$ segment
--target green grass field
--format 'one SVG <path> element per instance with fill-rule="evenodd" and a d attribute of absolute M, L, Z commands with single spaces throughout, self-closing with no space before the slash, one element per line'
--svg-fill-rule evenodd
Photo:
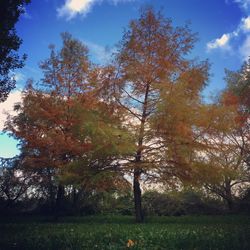
<path fill-rule="evenodd" d="M 61 218 L 56 222 L 50 221 L 50 219 L 41 217 L 37 218 L 28 217 L 24 218 L 1 219 L 0 228 L 0 249 L 58 249 L 62 250 L 71 249 L 148 249 L 152 250 L 157 249 L 226 249 L 235 249 L 239 250 L 246 249 L 250 249 L 250 217 L 242 216 L 204 216 L 162 217 L 154 217 L 149 218 L 142 224 L 135 224 L 132 217 L 120 216 L 95 216 L 91 217 L 67 217 Z"/>

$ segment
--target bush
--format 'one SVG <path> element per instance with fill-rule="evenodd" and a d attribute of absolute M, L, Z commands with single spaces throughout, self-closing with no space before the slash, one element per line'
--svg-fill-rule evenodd
<path fill-rule="evenodd" d="M 157 215 L 162 216 L 162 215 L 166 216 L 171 215 L 175 216 L 184 214 L 182 201 L 173 196 L 169 195 L 165 193 L 160 193 L 156 191 L 149 191 L 144 194 L 142 198 L 143 200 L 143 207 L 145 215 Z"/>
<path fill-rule="evenodd" d="M 238 212 L 248 214 L 250 214 L 250 188 L 246 190 L 240 198 L 237 205 L 239 206 L 237 206 L 238 208 Z"/>
<path fill-rule="evenodd" d="M 172 216 L 187 215 L 192 215 L 215 214 L 220 214 L 224 211 L 222 202 L 218 200 L 213 199 L 204 197 L 201 193 L 191 189 L 189 190 L 185 190 L 180 192 L 160 193 L 156 191 L 149 191 L 145 193 L 142 198 L 143 200 L 143 208 L 146 215 Z"/>

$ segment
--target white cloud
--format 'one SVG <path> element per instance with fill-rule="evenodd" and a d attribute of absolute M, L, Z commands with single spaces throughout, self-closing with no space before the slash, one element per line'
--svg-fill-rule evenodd
<path fill-rule="evenodd" d="M 207 43 L 207 51 L 209 51 L 217 49 L 225 49 L 237 52 L 241 55 L 243 60 L 245 60 L 250 54 L 250 44 L 249 46 L 250 40 L 249 36 L 250 30 L 250 0 L 230 0 L 230 1 L 238 4 L 244 14 L 245 17 L 242 17 L 236 29 L 231 32 L 223 34 L 220 38 L 217 38 Z M 229 0 L 225 0 L 225 3 L 228 4 Z M 229 43 L 230 41 L 230 45 L 229 47 Z"/>
<path fill-rule="evenodd" d="M 250 31 L 250 16 L 249 16 L 245 18 L 242 18 L 241 23 L 241 29 L 246 32 Z"/>
<path fill-rule="evenodd" d="M 241 55 L 242 56 L 244 60 L 248 60 L 248 59 L 250 55 L 250 36 L 249 34 L 243 43 L 239 50 Z"/>
<path fill-rule="evenodd" d="M 223 34 L 220 38 L 214 39 L 214 40 L 207 43 L 207 49 L 210 50 L 220 48 L 224 49 L 228 49 L 230 48 L 229 46 L 229 42 L 231 35 L 229 34 Z"/>
<path fill-rule="evenodd" d="M 208 52 L 212 50 L 219 49 L 223 49 L 223 50 L 239 52 L 239 53 L 244 61 L 245 60 L 250 56 L 250 34 L 249 36 L 250 30 L 250 16 L 245 16 L 247 17 L 243 17 L 235 30 L 229 33 L 224 34 L 219 38 L 213 40 L 207 43 L 207 50 Z M 246 6 L 250 5 L 250 0 L 248 1 L 236 1 L 242 5 Z M 239 37 L 239 39 L 235 38 Z"/>
<path fill-rule="evenodd" d="M 16 82 L 23 81 L 25 78 L 24 74 L 20 73 L 21 72 L 17 72 L 13 74 L 13 77 Z"/>
<path fill-rule="evenodd" d="M 6 101 L 1 103 L 0 104 L 0 131 L 3 130 L 4 126 L 4 124 L 6 121 L 7 117 L 7 113 L 14 115 L 16 113 L 13 110 L 14 104 L 20 102 L 21 102 L 21 95 L 22 97 L 21 91 L 16 91 L 11 93 L 10 93 Z"/>
<path fill-rule="evenodd" d="M 250 6 L 250 0 L 234 0 L 234 2 L 239 4 L 244 10 L 248 10 Z"/>
<path fill-rule="evenodd" d="M 66 17 L 68 21 L 69 20 L 73 18 L 77 15 L 79 14 L 84 16 L 85 15 L 89 12 L 93 4 L 99 0 L 66 0 L 65 4 L 57 10 L 58 12 L 58 16 L 61 17 Z"/>
<path fill-rule="evenodd" d="M 91 42 L 87 41 L 83 41 L 84 45 L 85 43 L 88 48 L 89 48 L 91 56 L 92 54 L 94 58 L 94 61 L 101 64 L 110 62 L 112 55 L 115 51 L 115 48 L 112 48 L 104 47 L 98 44 Z"/>
<path fill-rule="evenodd" d="M 64 5 L 57 9 L 58 16 L 61 17 L 66 17 L 67 20 L 69 20 L 79 15 L 85 16 L 91 9 L 94 4 L 101 3 L 104 1 L 102 0 L 65 0 L 65 1 Z M 119 3 L 120 2 L 126 2 L 135 1 L 133 0 L 109 0 L 108 2 L 115 5 Z"/>

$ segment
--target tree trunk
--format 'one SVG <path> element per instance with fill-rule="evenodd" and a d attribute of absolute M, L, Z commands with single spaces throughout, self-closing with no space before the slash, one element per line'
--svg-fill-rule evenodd
<path fill-rule="evenodd" d="M 54 192 L 52 183 L 50 181 L 49 186 L 49 195 L 50 207 L 50 211 L 53 215 L 53 211 L 55 206 L 55 192 Z"/>
<path fill-rule="evenodd" d="M 143 222 L 143 216 L 141 202 L 141 191 L 139 179 L 140 179 L 140 170 L 134 170 L 134 179 L 133 186 L 134 194 L 134 198 L 135 212 L 136 222 L 140 223 Z"/>
<path fill-rule="evenodd" d="M 231 212 L 233 211 L 234 207 L 234 205 L 232 193 L 231 181 L 230 179 L 226 179 L 225 184 L 225 192 L 226 196 L 225 194 L 226 197 L 225 198 L 228 206 L 228 210 Z"/>
<path fill-rule="evenodd" d="M 60 184 L 58 186 L 56 201 L 56 208 L 55 210 L 56 216 L 61 214 L 62 212 L 63 205 L 64 201 L 64 191 L 65 193 L 64 186 Z"/>
<path fill-rule="evenodd" d="M 79 201 L 79 197 L 80 193 L 79 190 L 77 193 L 77 190 L 74 186 L 73 190 L 72 199 L 72 210 L 74 214 L 74 215 L 78 213 L 79 211 L 78 212 L 79 208 L 79 203 L 78 205 Z"/>
<path fill-rule="evenodd" d="M 74 186 L 73 191 L 73 206 L 76 207 L 77 205 L 78 200 L 78 196 L 76 188 Z"/>
<path fill-rule="evenodd" d="M 146 89 L 144 100 L 142 117 L 141 121 L 139 134 L 138 141 L 138 148 L 136 154 L 135 160 L 134 177 L 133 185 L 134 193 L 134 200 L 135 210 L 136 222 L 140 223 L 143 222 L 143 215 L 141 203 L 142 198 L 141 197 L 140 178 L 142 171 L 143 170 L 139 168 L 135 165 L 141 162 L 143 146 L 144 134 L 146 118 L 147 118 L 148 95 L 149 91 L 149 84 L 148 82 Z"/>

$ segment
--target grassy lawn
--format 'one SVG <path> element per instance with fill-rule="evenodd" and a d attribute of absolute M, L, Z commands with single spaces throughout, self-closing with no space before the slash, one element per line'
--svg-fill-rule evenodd
<path fill-rule="evenodd" d="M 144 224 L 135 224 L 132 217 L 122 216 L 92 216 L 88 217 L 68 217 L 60 218 L 56 223 L 48 218 L 41 217 L 33 218 L 35 217 L 5 219 L 1 219 L 0 226 L 0 249 L 58 249 L 62 250 L 67 249 L 173 249 L 235 249 L 239 250 L 246 249 L 250 249 L 250 217 L 242 216 L 204 216 L 162 217 L 152 217 L 147 219 Z"/>

